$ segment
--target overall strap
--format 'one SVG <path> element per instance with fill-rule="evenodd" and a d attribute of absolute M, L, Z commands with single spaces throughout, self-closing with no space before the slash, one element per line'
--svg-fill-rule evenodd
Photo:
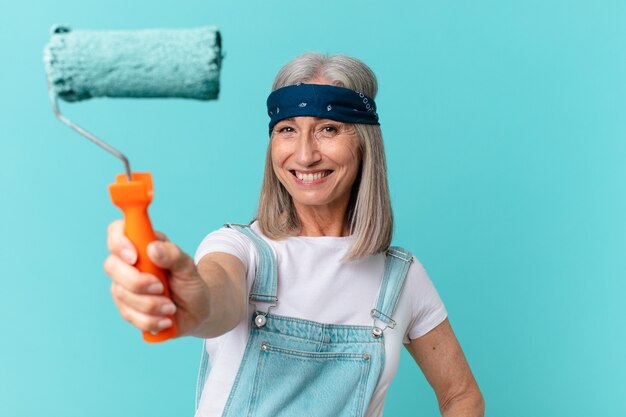
<path fill-rule="evenodd" d="M 196 386 L 196 390 L 195 409 L 197 412 L 200 402 L 201 398 L 210 370 L 209 355 L 206 348 L 206 338 L 202 345 L 202 351 L 200 367 L 198 373 L 197 381 Z"/>
<path fill-rule="evenodd" d="M 262 302 L 265 303 L 270 303 L 275 306 L 277 303 L 277 271 L 274 253 L 269 245 L 255 233 L 251 230 L 250 225 L 232 224 L 227 224 L 224 226 L 233 229 L 249 237 L 255 247 L 257 254 L 257 263 L 254 283 L 248 300 L 252 303 Z M 198 408 L 199 404 L 210 369 L 209 356 L 207 352 L 205 339 L 203 346 L 201 361 L 196 388 L 196 411 Z"/>
<path fill-rule="evenodd" d="M 408 270 L 413 259 L 412 254 L 400 247 L 390 247 L 386 252 L 386 257 L 383 278 L 376 303 L 375 307 L 371 312 L 372 317 L 386 323 L 387 327 L 394 328 L 396 323 L 392 318 L 397 306 L 398 300 L 406 278 Z M 375 333 L 382 332 L 379 328 Z"/>
<path fill-rule="evenodd" d="M 277 295 L 277 268 L 274 254 L 268 243 L 266 242 L 251 229 L 250 225 L 230 224 L 224 226 L 238 231 L 249 237 L 255 247 L 257 254 L 257 261 L 255 279 L 248 299 L 252 303 L 258 302 L 269 303 L 276 305 L 278 300 Z"/>

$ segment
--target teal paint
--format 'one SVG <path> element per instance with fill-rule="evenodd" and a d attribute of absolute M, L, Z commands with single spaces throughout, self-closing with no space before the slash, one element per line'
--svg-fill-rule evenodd
<path fill-rule="evenodd" d="M 216 99 L 219 92 L 219 79 L 221 60 L 221 41 L 219 31 L 214 27 L 205 27 L 186 29 L 149 29 L 134 31 L 106 31 L 74 30 L 65 26 L 57 26 L 52 29 L 51 38 L 44 51 L 44 64 L 51 84 L 58 96 L 67 101 L 79 101 L 95 97 L 164 98 L 171 97 L 203 100 Z"/>
<path fill-rule="evenodd" d="M 156 192 L 151 214 L 155 226 L 190 253 L 206 233 L 228 221 L 241 222 L 251 218 L 257 199 L 267 139 L 265 101 L 274 75 L 285 61 L 309 50 L 351 53 L 371 65 L 381 81 L 377 102 L 383 123 L 397 229 L 395 242 L 419 256 L 443 296 L 455 329 L 486 398 L 489 416 L 626 416 L 623 392 L 625 329 L 626 196 L 623 189 L 626 175 L 626 3 L 619 1 L 577 2 L 408 2 L 389 4 L 351 0 L 311 4 L 303 1 L 229 2 L 186 0 L 155 5 L 142 0 L 85 4 L 72 0 L 12 3 L 0 15 L 0 44 L 11 61 L 0 68 L 5 84 L 0 119 L 0 232 L 0 256 L 3 263 L 0 360 L 0 414 L 17 417 L 39 415 L 80 417 L 192 415 L 201 343 L 190 339 L 151 347 L 115 313 L 101 265 L 106 255 L 105 227 L 119 212 L 109 201 L 107 187 L 122 165 L 59 123 L 51 114 L 41 56 L 52 22 L 65 22 L 92 29 L 132 29 L 218 25 L 223 35 L 225 55 L 219 100 L 205 103 L 180 100 L 95 100 L 64 107 L 64 112 L 127 154 L 137 169 L 153 171 Z M 386 416 L 438 416 L 435 398 L 415 365 L 406 354 L 387 400 Z"/>

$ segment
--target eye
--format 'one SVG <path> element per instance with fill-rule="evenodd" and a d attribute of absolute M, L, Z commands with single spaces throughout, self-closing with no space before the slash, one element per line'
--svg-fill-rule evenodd
<path fill-rule="evenodd" d="M 275 126 L 274 131 L 274 133 L 279 134 L 284 134 L 282 135 L 290 134 L 295 132 L 295 130 L 292 126 L 284 124 L 283 125 L 279 125 Z"/>
<path fill-rule="evenodd" d="M 332 138 L 338 135 L 339 135 L 341 130 L 339 125 L 332 123 L 326 123 L 324 124 L 318 128 L 317 133 L 318 137 L 325 138 Z"/>

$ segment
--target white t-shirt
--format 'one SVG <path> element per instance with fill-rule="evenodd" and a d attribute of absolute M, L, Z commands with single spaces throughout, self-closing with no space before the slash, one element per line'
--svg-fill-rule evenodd
<path fill-rule="evenodd" d="M 251 228 L 272 247 L 276 256 L 278 275 L 278 304 L 270 313 L 330 324 L 374 326 L 370 313 L 375 304 L 384 270 L 385 254 L 380 254 L 358 261 L 347 261 L 341 260 L 352 244 L 353 237 L 291 237 L 277 241 L 263 237 L 255 221 Z M 386 392 L 397 370 L 402 345 L 427 333 L 446 319 L 447 312 L 437 292 L 421 264 L 415 258 L 409 269 L 405 284 L 393 318 L 397 324 L 395 328 L 385 330 L 385 357 L 384 368 L 366 412 L 366 417 L 380 417 L 382 414 Z M 216 417 L 221 416 L 242 359 L 250 330 L 250 320 L 246 319 L 224 335 L 205 340 L 211 371 L 205 385 L 195 417 Z M 201 243 L 195 255 L 196 264 L 206 253 L 217 252 L 228 253 L 240 259 L 247 270 L 248 292 L 254 280 L 257 255 L 254 246 L 247 236 L 230 228 L 223 228 L 208 235 Z M 247 319 L 252 316 L 255 307 L 249 304 Z"/>

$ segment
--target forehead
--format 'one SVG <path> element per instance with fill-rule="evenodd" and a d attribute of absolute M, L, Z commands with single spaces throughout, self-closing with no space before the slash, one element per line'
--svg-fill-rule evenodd
<path fill-rule="evenodd" d="M 296 116 L 281 120 L 281 121 L 277 122 L 277 125 L 283 123 L 289 123 L 304 124 L 308 123 L 313 124 L 324 122 L 332 122 L 338 124 L 344 124 L 343 122 L 337 121 L 330 119 L 311 116 Z"/>

